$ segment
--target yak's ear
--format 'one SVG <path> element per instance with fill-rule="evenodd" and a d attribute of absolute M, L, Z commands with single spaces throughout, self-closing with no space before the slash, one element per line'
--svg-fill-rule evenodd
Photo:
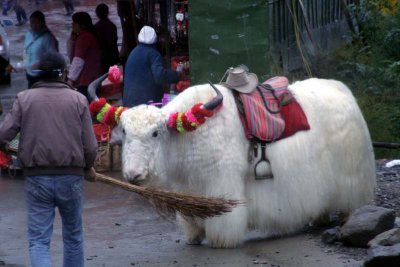
<path fill-rule="evenodd" d="M 109 143 L 112 145 L 121 145 L 124 133 L 123 134 L 122 126 L 119 124 L 113 128 L 111 133 L 111 137 Z"/>

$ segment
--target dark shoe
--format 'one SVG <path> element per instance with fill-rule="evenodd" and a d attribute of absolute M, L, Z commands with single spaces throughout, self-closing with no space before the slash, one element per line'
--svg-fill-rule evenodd
<path fill-rule="evenodd" d="M 25 24 L 26 24 L 27 20 L 25 19 L 23 19 L 23 20 L 19 22 L 16 24 L 14 25 L 18 26 L 21 26 Z"/>

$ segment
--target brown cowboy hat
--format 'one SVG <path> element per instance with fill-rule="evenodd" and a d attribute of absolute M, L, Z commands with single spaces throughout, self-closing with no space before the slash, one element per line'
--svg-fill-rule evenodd
<path fill-rule="evenodd" d="M 256 74 L 248 72 L 249 71 L 245 68 L 241 66 L 234 68 L 232 67 L 227 70 L 227 77 L 226 81 L 222 83 L 224 85 L 229 88 L 237 91 L 243 93 L 249 93 L 251 92 L 257 87 L 258 83 L 258 78 Z"/>

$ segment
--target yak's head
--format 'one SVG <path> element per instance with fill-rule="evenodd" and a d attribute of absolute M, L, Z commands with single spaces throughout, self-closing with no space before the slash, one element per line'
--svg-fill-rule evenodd
<path fill-rule="evenodd" d="M 175 137 L 188 131 L 193 131 L 206 121 L 206 117 L 210 117 L 214 114 L 214 110 L 222 103 L 223 98 L 221 93 L 212 85 L 217 94 L 215 98 L 204 104 L 198 103 L 185 112 L 175 112 L 167 114 L 164 110 L 153 106 L 141 105 L 127 110 L 121 115 L 120 128 L 122 132 L 122 154 L 123 172 L 125 179 L 131 183 L 143 185 L 149 183 L 154 184 L 165 183 L 169 173 L 174 168 L 179 168 L 175 153 L 180 149 L 177 147 L 181 139 Z"/>
<path fill-rule="evenodd" d="M 170 134 L 167 125 L 167 116 L 163 114 L 161 109 L 153 106 L 141 105 L 136 107 L 129 109 L 123 113 L 121 117 L 122 147 L 123 172 L 125 179 L 131 183 L 140 184 L 146 183 L 153 178 L 164 177 L 161 172 L 165 171 L 159 159 L 165 152 L 165 146 L 168 142 Z"/>

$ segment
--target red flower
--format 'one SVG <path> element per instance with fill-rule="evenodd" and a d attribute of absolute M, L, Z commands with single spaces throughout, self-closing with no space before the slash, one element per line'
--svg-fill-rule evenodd
<path fill-rule="evenodd" d="M 121 72 L 117 65 L 116 65 L 109 67 L 108 78 L 112 83 L 116 83 L 120 82 L 121 78 Z"/>
<path fill-rule="evenodd" d="M 168 125 L 171 129 L 172 128 L 176 130 L 177 128 L 177 124 L 178 112 L 173 112 L 175 113 L 170 114 L 168 121 Z"/>
<path fill-rule="evenodd" d="M 92 116 L 94 116 L 103 108 L 106 103 L 106 99 L 104 98 L 100 98 L 97 100 L 95 100 L 90 103 L 89 108 Z"/>
<path fill-rule="evenodd" d="M 203 124 L 205 121 L 205 117 L 210 117 L 214 114 L 212 113 L 214 112 L 201 108 L 202 104 L 200 102 L 192 107 L 192 113 L 196 118 L 197 121 L 201 124 Z"/>
<path fill-rule="evenodd" d="M 104 123 L 113 127 L 116 125 L 115 116 L 115 111 L 116 111 L 118 107 L 112 106 L 111 106 L 105 114 L 103 118 L 103 123 Z"/>
<path fill-rule="evenodd" d="M 186 114 L 182 114 L 181 118 L 182 122 L 182 124 L 183 128 L 187 131 L 192 131 L 196 129 L 196 127 L 193 127 L 187 117 Z"/>
<path fill-rule="evenodd" d="M 120 119 L 122 113 L 128 109 L 127 107 L 123 107 L 116 115 L 117 115 L 118 119 Z"/>

